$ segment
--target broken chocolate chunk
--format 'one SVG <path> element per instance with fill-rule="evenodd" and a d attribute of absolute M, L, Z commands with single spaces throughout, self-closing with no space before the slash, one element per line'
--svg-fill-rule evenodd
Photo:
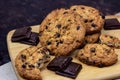
<path fill-rule="evenodd" d="M 37 45 L 39 42 L 39 36 L 38 38 L 39 34 L 35 32 L 31 32 L 30 38 L 21 40 L 20 42 L 25 44 L 32 45 Z"/>
<path fill-rule="evenodd" d="M 55 26 L 59 29 L 60 27 L 61 29 L 61 24 L 59 24 Z"/>
<path fill-rule="evenodd" d="M 84 22 L 87 23 L 88 21 L 88 19 L 85 19 Z"/>
<path fill-rule="evenodd" d="M 77 26 L 77 30 L 81 29 L 80 28 L 80 26 Z"/>
<path fill-rule="evenodd" d="M 105 23 L 104 28 L 106 30 L 119 29 L 120 29 L 120 24 L 117 18 L 113 18 L 111 19 L 105 19 Z"/>
<path fill-rule="evenodd" d="M 13 34 L 12 38 L 11 39 L 12 42 L 16 42 L 21 40 L 24 39 L 28 39 L 30 37 L 31 33 L 31 28 L 29 27 L 24 27 L 22 28 L 16 29 L 14 33 Z"/>
<path fill-rule="evenodd" d="M 62 70 L 66 68 L 68 66 L 72 59 L 72 57 L 64 56 L 56 56 L 47 66 L 48 69 L 54 71 Z"/>
<path fill-rule="evenodd" d="M 91 48 L 90 50 L 91 52 L 95 52 L 97 50 L 95 48 Z"/>
<path fill-rule="evenodd" d="M 52 43 L 50 41 L 46 41 L 46 44 L 49 45 Z"/>
<path fill-rule="evenodd" d="M 60 33 L 56 33 L 54 36 L 57 38 L 60 37 Z"/>
<path fill-rule="evenodd" d="M 91 25 L 92 27 L 96 27 L 97 25 L 93 23 Z"/>
<path fill-rule="evenodd" d="M 62 70 L 56 71 L 56 75 L 57 74 L 68 77 L 75 79 L 82 68 L 82 65 L 74 62 L 71 62 L 66 69 Z"/>
<path fill-rule="evenodd" d="M 26 65 L 24 64 L 23 63 L 22 68 L 26 68 Z"/>

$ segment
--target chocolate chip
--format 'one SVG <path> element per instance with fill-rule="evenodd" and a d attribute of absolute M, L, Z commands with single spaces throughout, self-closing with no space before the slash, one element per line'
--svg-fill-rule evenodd
<path fill-rule="evenodd" d="M 57 28 L 60 29 L 61 28 L 61 24 L 56 25 Z"/>
<path fill-rule="evenodd" d="M 68 23 L 69 22 L 72 20 L 68 19 Z"/>
<path fill-rule="evenodd" d="M 113 36 L 110 36 L 110 38 L 113 38 Z"/>
<path fill-rule="evenodd" d="M 47 24 L 45 28 L 48 29 L 48 28 Z"/>
<path fill-rule="evenodd" d="M 29 68 L 34 68 L 36 67 L 32 64 L 31 64 L 27 66 L 29 66 Z"/>
<path fill-rule="evenodd" d="M 85 55 L 83 54 L 83 53 L 79 55 L 81 56 Z"/>
<path fill-rule="evenodd" d="M 73 9 L 73 11 L 76 11 L 76 9 Z"/>
<path fill-rule="evenodd" d="M 90 50 L 91 52 L 95 52 L 97 50 L 95 48 L 91 48 Z"/>
<path fill-rule="evenodd" d="M 90 20 L 89 21 L 89 22 L 93 22 L 93 19 L 92 19 Z"/>
<path fill-rule="evenodd" d="M 52 43 L 50 41 L 46 41 L 46 44 L 49 45 Z"/>
<path fill-rule="evenodd" d="M 81 7 L 81 9 L 86 9 L 83 7 Z"/>
<path fill-rule="evenodd" d="M 61 45 L 63 42 L 61 39 L 60 41 Z"/>
<path fill-rule="evenodd" d="M 88 21 L 88 19 L 85 19 L 84 22 L 87 23 Z"/>
<path fill-rule="evenodd" d="M 67 14 L 69 12 L 65 12 L 62 14 Z"/>
<path fill-rule="evenodd" d="M 96 27 L 97 25 L 93 23 L 91 25 L 92 27 Z"/>
<path fill-rule="evenodd" d="M 22 68 L 26 68 L 26 65 L 24 64 L 23 63 Z"/>
<path fill-rule="evenodd" d="M 26 59 L 26 55 L 23 55 L 22 53 L 21 57 L 22 59 Z"/>
<path fill-rule="evenodd" d="M 100 16 L 103 18 L 101 19 L 105 19 L 105 15 L 102 13 L 100 13 Z"/>
<path fill-rule="evenodd" d="M 57 42 L 56 45 L 57 47 L 59 44 L 59 42 Z"/>
<path fill-rule="evenodd" d="M 60 33 L 56 33 L 54 36 L 57 38 L 60 37 Z"/>
<path fill-rule="evenodd" d="M 38 64 L 37 62 L 38 67 L 42 64 L 38 62 Z"/>
<path fill-rule="evenodd" d="M 67 26 L 65 26 L 61 29 L 67 29 Z"/>
<path fill-rule="evenodd" d="M 80 28 L 80 26 L 77 26 L 77 30 L 81 29 Z"/>

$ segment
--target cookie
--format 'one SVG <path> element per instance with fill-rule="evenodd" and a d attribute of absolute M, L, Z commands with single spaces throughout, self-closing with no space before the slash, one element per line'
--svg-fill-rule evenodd
<path fill-rule="evenodd" d="M 103 16 L 103 14 L 98 10 L 92 7 L 81 5 L 74 5 L 73 7 L 72 5 L 70 9 L 73 10 L 73 11 L 78 13 L 80 17 L 84 19 L 84 22 L 86 26 L 86 33 L 89 34 L 94 34 L 92 33 L 100 32 L 104 25 L 105 19 L 104 21 L 105 16 Z"/>
<path fill-rule="evenodd" d="M 39 32 L 40 37 L 39 35 L 40 42 L 42 46 L 46 46 L 49 50 L 51 53 L 51 55 L 58 55 L 56 56 L 63 55 L 69 55 L 70 53 L 71 52 L 80 46 L 83 41 L 83 40 L 85 36 L 86 31 L 85 26 L 83 22 L 77 13 L 76 13 L 72 11 L 67 9 L 68 10 L 64 9 L 58 9 L 53 11 L 49 14 L 48 15 L 41 24 Z"/>
<path fill-rule="evenodd" d="M 27 48 L 23 50 L 19 53 L 15 59 L 15 66 L 20 76 L 28 80 L 42 80 L 40 69 L 41 69 L 45 66 L 43 65 L 50 60 L 49 52 L 46 48 L 33 46 L 28 48 Z"/>
<path fill-rule="evenodd" d="M 114 53 L 116 52 L 115 51 L 114 48 L 111 48 L 104 44 L 99 44 L 95 43 L 97 44 L 89 44 L 85 45 L 85 47 L 78 52 L 77 57 L 80 61 L 86 64 L 100 67 L 103 67 L 112 65 L 116 63 L 118 59 L 118 55 Z"/>
<path fill-rule="evenodd" d="M 108 45 L 108 46 L 116 48 L 120 48 L 120 39 L 114 36 L 103 34 L 101 34 L 100 37 L 100 43 Z"/>
<path fill-rule="evenodd" d="M 85 42 L 88 43 L 94 43 L 98 41 L 99 39 L 99 37 L 101 33 L 100 32 L 98 33 L 92 34 L 90 35 L 86 35 L 85 38 Z"/>

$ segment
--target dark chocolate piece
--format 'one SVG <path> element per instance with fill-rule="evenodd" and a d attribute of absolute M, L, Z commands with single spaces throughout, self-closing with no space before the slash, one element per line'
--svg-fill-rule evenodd
<path fill-rule="evenodd" d="M 31 32 L 30 38 L 21 40 L 20 42 L 25 44 L 32 45 L 37 45 L 39 41 L 39 37 L 38 36 L 39 34 L 35 32 Z"/>
<path fill-rule="evenodd" d="M 12 39 L 11 37 L 13 43 L 14 42 L 20 41 L 20 40 L 29 38 L 31 34 L 31 28 L 29 27 L 24 27 L 22 28 L 16 29 L 16 30 L 13 34 Z"/>
<path fill-rule="evenodd" d="M 47 66 L 48 69 L 54 71 L 62 70 L 66 68 L 72 60 L 72 57 L 64 56 L 56 56 Z"/>
<path fill-rule="evenodd" d="M 82 68 L 82 65 L 74 62 L 71 62 L 65 70 L 62 70 L 56 71 L 56 75 L 57 74 L 68 77 L 75 79 Z"/>
<path fill-rule="evenodd" d="M 120 29 L 120 24 L 117 18 L 113 18 L 111 19 L 106 19 L 105 22 L 104 29 L 109 30 L 116 29 Z"/>

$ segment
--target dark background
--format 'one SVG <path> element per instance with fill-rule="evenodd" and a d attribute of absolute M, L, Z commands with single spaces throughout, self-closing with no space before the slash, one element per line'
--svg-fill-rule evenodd
<path fill-rule="evenodd" d="M 10 30 L 18 28 L 25 26 L 29 26 L 34 25 L 42 23 L 41 22 L 50 11 L 58 8 L 65 7 L 63 8 L 68 8 L 73 5 L 79 4 L 91 6 L 96 8 L 103 12 L 106 15 L 114 15 L 116 13 L 120 12 L 120 0 L 0 0 L 0 65 L 1 65 L 9 61 L 11 61 L 10 60 L 7 48 L 6 37 L 7 34 Z"/>

